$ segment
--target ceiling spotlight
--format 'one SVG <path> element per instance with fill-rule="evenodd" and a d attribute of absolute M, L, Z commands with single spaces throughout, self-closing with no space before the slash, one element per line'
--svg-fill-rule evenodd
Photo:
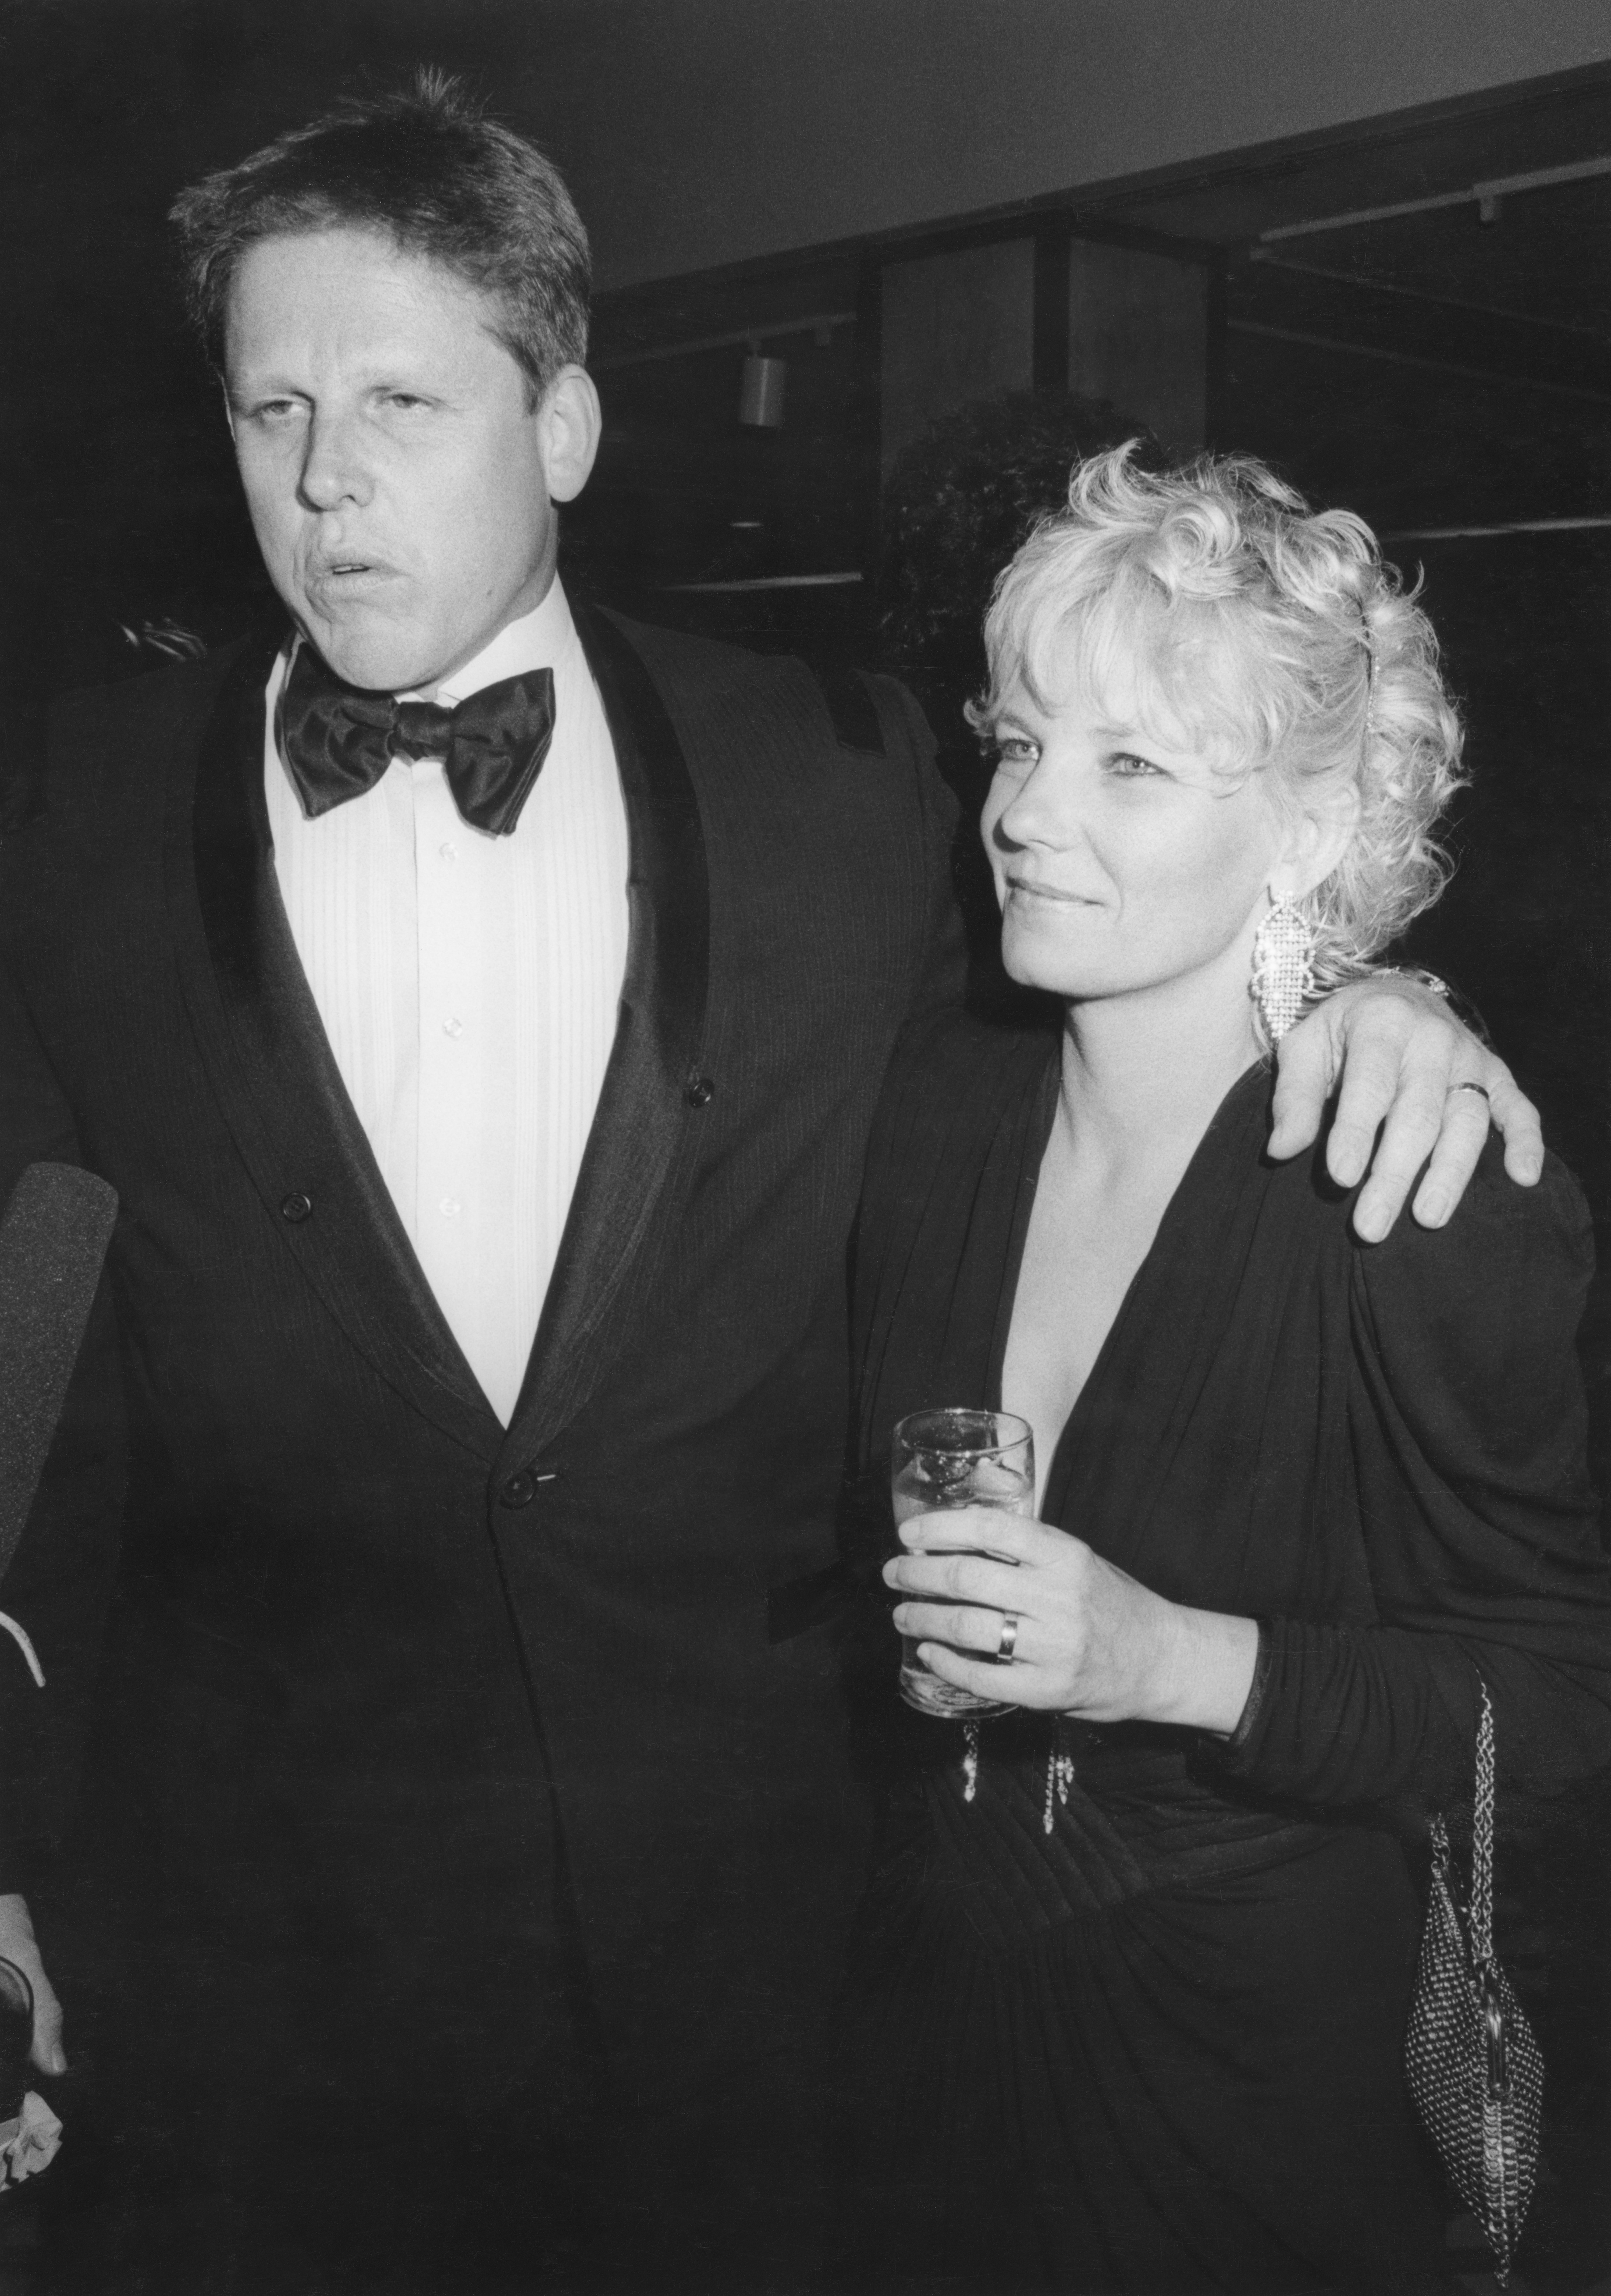
<path fill-rule="evenodd" d="M 783 426 L 787 362 L 782 358 L 764 357 L 753 346 L 743 363 L 738 414 L 739 422 L 754 428 L 777 429 Z"/>

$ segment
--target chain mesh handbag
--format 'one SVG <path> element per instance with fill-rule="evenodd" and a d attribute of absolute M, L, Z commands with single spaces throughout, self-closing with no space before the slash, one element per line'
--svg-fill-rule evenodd
<path fill-rule="evenodd" d="M 1537 2041 L 1492 1948 L 1492 1914 L 1495 1760 L 1492 1714 L 1484 1684 L 1477 1738 L 1471 1890 L 1464 1918 L 1456 1904 L 1448 1830 L 1441 1815 L 1431 1821 L 1432 1868 L 1429 1900 L 1406 2042 L 1406 2074 L 1417 2111 L 1458 2194 L 1477 2219 L 1494 2259 L 1496 2279 L 1504 2285 L 1532 2196 L 1538 2162 L 1544 2067 Z"/>

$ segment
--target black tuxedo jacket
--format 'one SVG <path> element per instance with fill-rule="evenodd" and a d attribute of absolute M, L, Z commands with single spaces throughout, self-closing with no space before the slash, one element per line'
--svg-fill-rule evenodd
<path fill-rule="evenodd" d="M 94 1344 L 4 1599 L 36 1635 L 52 1686 L 6 1684 L 10 1886 L 47 1887 L 92 1989 L 162 1966 L 163 2032 L 139 2038 L 185 2081 L 221 2046 L 234 2091 L 270 2082 L 281 2114 L 321 2127 L 378 2082 L 479 2108 L 538 2076 L 560 2096 L 581 2060 L 634 2125 L 709 2156 L 804 2092 L 799 2066 L 821 2030 L 861 1854 L 831 1625 L 814 1619 L 810 1588 L 833 1567 L 848 1393 L 844 1266 L 873 1103 L 901 1022 L 958 988 L 946 808 L 921 716 L 901 689 L 579 613 L 613 734 L 631 824 L 631 947 L 612 1059 L 519 1405 L 505 1431 L 478 1390 L 413 1256 L 333 1064 L 278 901 L 260 784 L 267 646 L 250 645 L 65 706 L 42 810 L 0 853 L 0 945 L 6 972 L 5 1177 L 40 1153 L 75 1156 L 111 1181 L 122 1203 L 108 1271 L 119 1376 Z M 109 1488 L 127 1480 L 115 1565 Z"/>

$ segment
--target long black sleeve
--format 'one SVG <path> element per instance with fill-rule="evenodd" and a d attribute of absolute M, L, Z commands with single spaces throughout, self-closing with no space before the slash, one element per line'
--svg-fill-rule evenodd
<path fill-rule="evenodd" d="M 1256 1709 L 1224 1767 L 1262 1792 L 1319 1805 L 1379 1804 L 1426 1809 L 1469 1796 L 1480 1684 L 1485 1681 L 1494 1707 L 1500 1775 L 1545 1788 L 1611 1762 L 1611 1577 L 1586 1465 L 1586 1414 L 1574 1341 L 1593 1264 L 1589 1217 L 1572 1178 L 1552 1160 L 1536 1190 L 1512 1186 L 1491 1148 L 1460 1210 L 1444 1231 L 1423 1231 L 1406 1218 L 1381 1246 L 1356 1250 L 1351 1283 L 1352 1365 L 1347 1416 L 1358 1511 L 1379 1623 L 1367 1627 L 1276 1618 L 1269 1626 L 1269 1663 Z"/>

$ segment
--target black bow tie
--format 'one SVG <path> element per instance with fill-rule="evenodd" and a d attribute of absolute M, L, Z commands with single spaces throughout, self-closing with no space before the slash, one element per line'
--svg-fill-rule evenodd
<path fill-rule="evenodd" d="M 395 756 L 444 758 L 447 780 L 462 818 L 490 835 L 511 834 L 547 754 L 555 724 L 554 673 L 545 667 L 483 688 L 453 709 L 349 687 L 335 676 L 308 644 L 300 645 L 281 692 L 275 718 L 278 741 L 307 816 L 316 817 L 374 786 Z"/>

